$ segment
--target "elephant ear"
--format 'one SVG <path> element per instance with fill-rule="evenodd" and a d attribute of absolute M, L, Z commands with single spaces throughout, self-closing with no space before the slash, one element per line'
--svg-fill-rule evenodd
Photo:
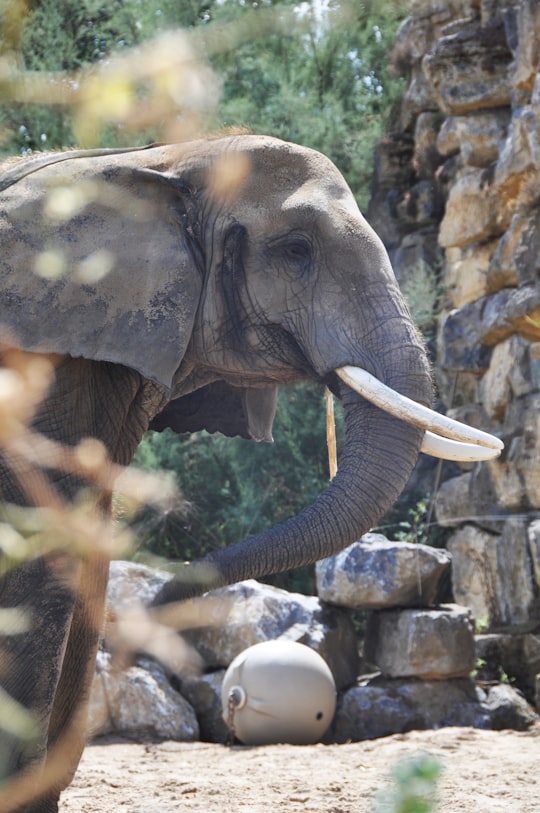
<path fill-rule="evenodd" d="M 211 433 L 218 432 L 230 437 L 238 436 L 259 441 L 272 442 L 272 426 L 277 404 L 277 387 L 263 388 L 242 388 L 232 387 L 222 381 L 217 381 L 185 396 L 170 401 L 165 407 L 151 422 L 149 428 L 158 431 L 170 428 L 179 433 L 199 431 L 203 429 Z"/>
<path fill-rule="evenodd" d="M 201 292 L 203 270 L 194 212 L 188 192 L 177 178 L 172 180 L 156 168 L 167 165 L 166 147 L 148 151 L 88 157 L 85 153 L 40 167 L 19 178 L 0 192 L 0 229 L 2 249 L 0 264 L 0 340 L 34 352 L 51 352 L 122 364 L 161 384 L 170 393 L 175 375 L 189 342 Z"/>

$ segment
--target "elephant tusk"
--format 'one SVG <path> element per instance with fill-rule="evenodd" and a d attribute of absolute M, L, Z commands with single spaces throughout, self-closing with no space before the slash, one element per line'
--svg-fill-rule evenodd
<path fill-rule="evenodd" d="M 335 370 L 341 379 L 350 387 L 377 406 L 396 417 L 414 424 L 439 436 L 461 442 L 495 450 L 499 452 L 505 447 L 500 439 L 488 433 L 468 426 L 436 412 L 391 389 L 365 370 L 352 366 L 345 366 Z"/>
<path fill-rule="evenodd" d="M 337 454 L 336 431 L 334 405 L 334 399 L 333 395 L 329 389 L 325 387 L 326 405 L 326 430 L 330 481 L 334 478 L 337 472 Z"/>
<path fill-rule="evenodd" d="M 425 454 L 444 459 L 465 462 L 474 462 L 494 459 L 500 455 L 500 450 L 454 440 L 426 431 L 422 442 L 421 451 Z"/>

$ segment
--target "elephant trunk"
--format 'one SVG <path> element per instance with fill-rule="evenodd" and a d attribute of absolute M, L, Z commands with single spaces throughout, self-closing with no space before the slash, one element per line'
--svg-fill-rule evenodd
<path fill-rule="evenodd" d="M 399 496 L 413 469 L 422 443 L 423 430 L 390 415 L 372 404 L 344 385 L 340 383 L 345 419 L 345 440 L 336 476 L 313 504 L 291 519 L 260 534 L 216 552 L 206 560 L 186 565 L 185 570 L 163 588 L 154 601 L 155 606 L 178 601 L 216 587 L 250 578 L 256 578 L 312 563 L 340 551 L 371 529 Z M 429 400 L 430 384 L 426 374 L 425 400 Z"/>
<path fill-rule="evenodd" d="M 416 461 L 423 437 L 422 430 L 404 423 L 373 406 L 355 393 L 347 389 L 343 398 L 345 421 L 345 441 L 336 476 L 315 502 L 295 517 L 259 535 L 216 553 L 212 559 L 227 583 L 243 579 L 263 576 L 312 563 L 340 551 L 371 529 L 396 500 L 408 480 Z"/>

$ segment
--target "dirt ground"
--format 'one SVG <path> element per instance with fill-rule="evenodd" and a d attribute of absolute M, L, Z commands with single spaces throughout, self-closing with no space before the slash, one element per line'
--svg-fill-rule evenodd
<path fill-rule="evenodd" d="M 61 813 L 174 813 L 188 811 L 219 813 L 372 813 L 374 791 L 388 785 L 391 767 L 401 760 L 424 752 L 438 757 L 445 769 L 439 784 L 438 813 L 539 813 L 540 809 L 540 724 L 526 733 L 485 731 L 467 728 L 448 728 L 435 731 L 413 732 L 372 741 L 342 745 L 234 747 L 203 743 L 188 744 L 173 742 L 145 745 L 115 740 L 88 745 L 73 784 L 65 793 L 60 808 Z"/>

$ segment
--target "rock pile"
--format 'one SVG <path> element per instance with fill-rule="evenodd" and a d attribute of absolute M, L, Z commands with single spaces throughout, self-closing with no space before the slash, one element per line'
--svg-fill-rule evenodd
<path fill-rule="evenodd" d="M 440 400 L 445 411 L 502 437 L 506 450 L 499 460 L 475 465 L 445 466 L 436 504 L 438 523 L 454 530 L 447 546 L 453 557 L 454 599 L 469 608 L 485 634 L 477 640 L 478 655 L 485 661 L 484 677 L 495 679 L 507 674 L 533 701 L 535 676 L 540 670 L 540 274 L 540 4 L 535 0 L 451 0 L 417 0 L 411 3 L 412 15 L 398 30 L 393 58 L 396 70 L 409 76 L 397 127 L 377 147 L 375 190 L 368 215 L 389 250 L 400 284 L 413 297 L 426 289 L 421 280 L 438 278 L 440 286 L 436 365 Z"/>
<path fill-rule="evenodd" d="M 250 581 L 212 592 L 181 607 L 173 623 L 183 632 L 179 651 L 177 633 L 148 626 L 141 609 L 171 575 L 129 562 L 112 562 L 107 601 L 109 620 L 91 695 L 90 726 L 91 734 L 119 733 L 141 739 L 150 738 L 225 742 L 230 734 L 222 718 L 221 686 L 227 665 L 243 650 L 260 641 L 284 639 L 304 643 L 319 653 L 331 668 L 338 692 L 338 708 L 326 740 L 336 742 L 372 738 L 411 729 L 459 725 L 524 728 L 536 719 L 533 711 L 509 686 L 501 698 L 493 688 L 490 693 L 479 691 L 470 677 L 475 661 L 473 628 L 469 609 L 455 605 L 436 605 L 438 587 L 450 564 L 447 552 L 401 542 L 392 543 L 378 534 L 369 534 L 338 556 L 317 565 L 318 597 L 307 597 Z M 358 638 L 350 608 L 369 610 L 363 659 L 359 659 Z M 365 676 L 366 667 L 380 672 Z"/>
<path fill-rule="evenodd" d="M 367 619 L 364 642 L 363 670 L 378 670 L 375 674 L 359 676 L 354 685 L 341 694 L 335 718 L 328 737 L 333 742 L 344 742 L 375 738 L 412 729 L 436 728 L 453 725 L 486 728 L 527 728 L 537 717 L 523 698 L 509 686 L 492 685 L 481 689 L 471 677 L 476 664 L 473 618 L 469 608 L 455 604 L 437 604 L 441 585 L 448 574 L 451 558 L 447 552 L 426 546 L 388 540 L 380 534 L 366 534 L 362 539 L 338 555 L 316 564 L 318 596 L 339 606 L 371 611 Z"/>
<path fill-rule="evenodd" d="M 141 738 L 148 737 L 225 742 L 229 734 L 221 717 L 221 685 L 226 668 L 237 655 L 249 646 L 263 641 L 284 639 L 306 644 L 319 653 L 330 666 L 338 691 L 354 683 L 359 667 L 357 637 L 349 611 L 324 605 L 318 598 L 294 594 L 252 581 L 243 582 L 183 604 L 173 622 L 187 646 L 170 657 L 177 644 L 177 633 L 149 626 L 141 609 L 143 604 L 148 604 L 164 582 L 171 578 L 169 574 L 130 562 L 112 562 L 107 598 L 108 621 L 92 690 L 89 729 L 93 735 L 115 732 Z"/>

